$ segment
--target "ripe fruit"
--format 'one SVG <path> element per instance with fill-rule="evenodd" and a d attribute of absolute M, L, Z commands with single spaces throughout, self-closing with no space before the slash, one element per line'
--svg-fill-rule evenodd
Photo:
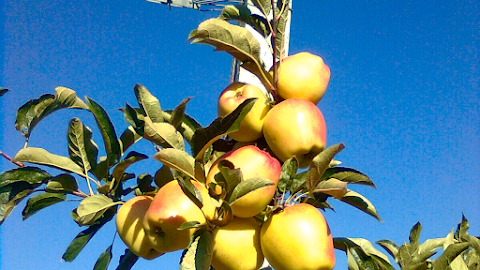
<path fill-rule="evenodd" d="M 232 210 L 234 215 L 238 217 L 245 218 L 252 217 L 262 212 L 271 200 L 275 192 L 277 184 L 280 178 L 281 171 L 281 167 L 280 163 L 266 152 L 261 150 L 257 147 L 252 145 L 248 145 L 227 153 L 218 158 L 212 166 L 207 176 L 207 184 L 215 181 L 214 176 L 219 173 L 218 164 L 221 160 L 227 160 L 233 163 L 234 167 L 242 172 L 243 177 L 243 181 L 249 181 L 250 178 L 259 177 L 268 179 L 274 183 L 274 185 L 262 187 L 251 192 L 241 198 L 232 204 Z"/>
<path fill-rule="evenodd" d="M 332 270 L 335 264 L 335 257 L 332 236 L 328 224 L 320 211 L 313 206 L 305 203 L 300 203 L 286 208 L 271 217 L 262 225 L 260 237 L 261 245 L 264 256 L 269 262 L 271 266 L 277 270 Z"/>
<path fill-rule="evenodd" d="M 120 207 L 116 216 L 116 225 L 118 234 L 123 241 L 134 254 L 149 260 L 156 258 L 164 253 L 155 250 L 150 242 L 145 236 L 145 232 L 143 226 L 143 219 L 145 214 L 153 199 L 151 196 L 136 196 L 126 202 Z"/>
<path fill-rule="evenodd" d="M 260 224 L 253 218 L 249 218 L 245 219 L 241 218 L 234 218 L 230 223 L 223 227 L 218 227 L 214 232 L 213 255 L 211 265 L 217 270 L 255 270 L 260 268 L 263 263 L 264 257 L 261 250 L 260 243 Z"/>
<path fill-rule="evenodd" d="M 265 119 L 263 131 L 266 142 L 274 154 L 283 162 L 291 157 L 295 156 L 299 162 L 300 167 L 306 167 L 310 165 L 311 159 L 325 148 L 326 144 L 326 124 L 322 113 L 314 104 L 307 100 L 291 98 L 283 101 L 272 108 L 267 115 Z"/>
<path fill-rule="evenodd" d="M 250 142 L 259 139 L 262 135 L 262 129 L 264 118 L 271 107 L 267 104 L 268 100 L 259 88 L 253 85 L 236 82 L 231 84 L 221 92 L 218 103 L 218 116 L 225 116 L 233 111 L 244 101 L 249 98 L 257 98 L 253 106 L 241 123 L 238 131 L 229 134 L 230 137 L 237 141 L 244 142 Z"/>
<path fill-rule="evenodd" d="M 178 230 L 179 226 L 188 221 L 197 221 L 202 224 L 206 224 L 206 218 L 209 219 L 213 218 L 215 208 L 212 203 L 206 188 L 196 181 L 192 182 L 199 192 L 202 198 L 203 206 L 201 210 L 184 193 L 177 181 L 173 180 L 159 189 L 145 215 L 143 222 L 146 236 L 156 250 L 160 252 L 168 252 L 187 248 L 191 236 L 196 232 L 194 228 L 182 230 Z"/>
<path fill-rule="evenodd" d="M 277 93 L 282 99 L 299 98 L 308 100 L 315 104 L 319 102 L 324 95 L 327 88 L 330 77 L 330 70 L 321 57 L 307 52 L 303 52 L 289 56 L 283 59 L 278 69 Z"/>

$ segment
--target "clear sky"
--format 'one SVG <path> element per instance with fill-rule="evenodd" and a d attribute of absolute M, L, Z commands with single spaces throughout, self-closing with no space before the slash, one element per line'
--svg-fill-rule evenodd
<path fill-rule="evenodd" d="M 336 157 L 346 166 L 355 168 L 369 175 L 378 188 L 350 187 L 370 199 L 383 219 L 382 223 L 349 206 L 336 201 L 330 202 L 337 210 L 324 213 L 335 237 L 363 237 L 373 242 L 382 239 L 391 239 L 400 244 L 407 240 L 410 229 L 418 220 L 424 225 L 421 240 L 444 236 L 461 221 L 462 213 L 470 220 L 470 234 L 480 235 L 480 127 L 479 48 L 480 3 L 476 0 L 454 1 L 310 1 L 298 0 L 293 2 L 293 14 L 290 53 L 306 51 L 322 56 L 331 69 L 331 79 L 327 94 L 318 105 L 326 118 L 328 129 L 328 145 L 344 142 L 347 148 Z M 232 57 L 204 45 L 192 45 L 185 42 L 190 31 L 203 21 L 218 14 L 168 7 L 140 0 L 34 1 L 2 1 L 3 41 L 1 86 L 13 90 L 1 98 L 1 131 L 0 150 L 13 156 L 25 143 L 14 127 L 16 109 L 24 103 L 45 93 L 53 93 L 56 86 L 73 88 L 80 97 L 88 96 L 106 108 L 119 132 L 128 127 L 118 109 L 128 104 L 136 105 L 133 87 L 136 83 L 143 84 L 159 98 L 163 108 L 172 109 L 187 97 L 193 97 L 186 111 L 206 126 L 216 117 L 216 104 L 219 92 L 228 84 Z M 20 213 L 26 202 L 17 207 L 0 228 L 0 270 L 53 269 L 92 269 L 97 258 L 110 244 L 114 235 L 113 222 L 103 228 L 73 263 L 61 262 L 61 256 L 70 242 L 81 229 L 70 219 L 70 212 L 79 203 L 75 201 L 54 205 L 23 221 Z M 43 147 L 56 154 L 67 155 L 66 132 L 69 118 L 77 116 L 93 129 L 97 143 L 102 141 L 90 114 L 81 111 L 65 110 L 49 117 L 35 128 L 29 146 Z M 132 269 L 178 269 L 179 252 L 151 261 L 141 261 Z M 135 167 L 138 173 L 154 173 L 159 163 L 150 159 Z M 110 268 L 114 270 L 125 247 L 118 237 L 113 248 L 114 256 Z M 148 155 L 153 155 L 152 146 L 144 142 L 138 149 Z M 339 251 L 337 269 L 346 269 L 346 258 Z M 1 171 L 15 167 L 2 159 Z"/>

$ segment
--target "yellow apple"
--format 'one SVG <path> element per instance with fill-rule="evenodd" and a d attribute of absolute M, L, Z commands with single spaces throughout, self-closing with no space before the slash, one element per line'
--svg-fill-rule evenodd
<path fill-rule="evenodd" d="M 145 236 L 145 232 L 143 226 L 143 219 L 145 214 L 153 199 L 151 196 L 136 196 L 123 204 L 119 209 L 116 216 L 116 223 L 117 231 L 120 237 L 130 250 L 137 256 L 150 260 L 160 256 L 164 253 L 155 250 L 150 242 Z"/>
<path fill-rule="evenodd" d="M 307 100 L 291 98 L 283 101 L 274 106 L 266 116 L 263 129 L 263 133 L 266 141 L 271 150 L 279 160 L 283 162 L 291 157 L 295 156 L 299 162 L 300 167 L 306 167 L 310 165 L 311 159 L 325 148 L 326 144 L 326 124 L 323 115 L 316 105 Z"/>
<path fill-rule="evenodd" d="M 262 225 L 260 237 L 262 250 L 265 257 L 273 268 L 277 270 L 332 270 L 335 264 L 335 259 L 333 242 L 331 233 L 328 225 L 324 217 L 319 210 L 310 204 L 301 203 L 287 207 L 280 212 L 275 214 L 271 217 Z"/>
<path fill-rule="evenodd" d="M 321 57 L 307 52 L 303 52 L 286 57 L 281 62 L 278 69 L 277 91 L 277 95 L 284 99 L 295 98 L 300 98 L 308 100 L 315 104 L 317 104 L 321 99 L 326 91 L 330 77 L 330 70 Z"/>
<path fill-rule="evenodd" d="M 266 97 L 259 88 L 253 85 L 238 82 L 234 82 L 227 87 L 221 92 L 218 103 L 218 116 L 225 116 L 233 111 L 244 101 L 249 98 L 257 98 L 253 106 L 241 123 L 238 131 L 229 134 L 230 137 L 239 142 L 250 142 L 259 139 L 262 135 L 262 129 L 264 118 L 270 108 Z"/>
<path fill-rule="evenodd" d="M 207 190 L 204 186 L 195 181 L 191 181 L 197 189 L 202 197 L 203 205 L 202 209 L 195 205 L 184 193 L 177 181 L 173 180 L 163 186 L 159 189 L 145 215 L 143 221 L 143 225 L 147 239 L 151 242 L 153 248 L 160 252 L 168 252 L 187 248 L 191 237 L 197 229 L 193 228 L 182 230 L 177 230 L 184 222 L 191 221 L 197 221 L 201 224 L 206 224 L 206 220 L 213 218 L 215 210 Z"/>
<path fill-rule="evenodd" d="M 260 224 L 253 218 L 234 218 L 230 223 L 223 227 L 216 228 L 214 232 L 213 253 L 211 265 L 217 270 L 255 270 L 260 268 L 263 263 L 264 257 L 261 250 L 260 241 Z"/>
<path fill-rule="evenodd" d="M 247 145 L 227 153 L 218 158 L 209 170 L 206 181 L 207 185 L 212 182 L 215 182 L 214 176 L 219 173 L 218 164 L 221 160 L 228 160 L 234 165 L 235 169 L 240 169 L 243 176 L 243 181 L 248 181 L 253 178 L 259 177 L 268 179 L 274 183 L 274 185 L 262 187 L 251 192 L 241 198 L 232 204 L 233 215 L 238 217 L 245 218 L 252 217 L 262 212 L 274 196 L 281 172 L 281 166 L 279 161 L 266 152 L 253 145 Z"/>

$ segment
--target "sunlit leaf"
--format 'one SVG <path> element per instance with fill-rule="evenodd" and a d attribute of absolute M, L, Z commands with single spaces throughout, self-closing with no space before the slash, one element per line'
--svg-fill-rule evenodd
<path fill-rule="evenodd" d="M 49 180 L 47 184 L 45 189 L 47 192 L 56 193 L 61 193 L 65 194 L 67 193 L 71 193 L 78 190 L 78 184 L 75 178 L 72 176 L 68 174 L 61 174 Z"/>
<path fill-rule="evenodd" d="M 95 264 L 93 269 L 96 270 L 105 270 L 107 269 L 112 257 L 112 252 L 113 244 L 112 244 L 100 255 Z"/>
<path fill-rule="evenodd" d="M 15 124 L 15 128 L 22 133 L 24 137 L 28 138 L 36 125 L 43 119 L 55 111 L 65 108 L 84 109 L 88 110 L 88 106 L 79 98 L 76 95 L 75 91 L 64 87 L 57 87 L 55 90 L 57 94 L 53 95 L 49 94 L 43 95 L 40 98 L 31 100 L 24 104 L 18 109 Z"/>
<path fill-rule="evenodd" d="M 132 126 L 130 126 L 121 134 L 119 142 L 122 155 L 126 152 L 128 148 L 140 140 L 143 137 L 136 133 L 136 132 Z"/>
<path fill-rule="evenodd" d="M 226 194 L 230 194 L 237 185 L 242 182 L 243 176 L 240 170 L 241 169 L 235 169 L 233 163 L 227 160 L 221 160 L 217 165 L 220 172 L 221 173 L 218 173 L 214 176 L 215 182 L 224 188 Z"/>
<path fill-rule="evenodd" d="M 187 221 L 185 222 L 176 229 L 179 230 L 179 231 L 194 228 L 198 228 L 202 226 L 202 224 L 198 221 Z"/>
<path fill-rule="evenodd" d="M 203 206 L 203 200 L 201 195 L 197 188 L 194 185 L 190 180 L 185 180 L 182 178 L 180 178 L 177 180 L 181 188 L 184 193 L 198 208 L 202 208 Z"/>
<path fill-rule="evenodd" d="M 121 153 L 120 144 L 118 140 L 117 135 L 114 128 L 112 123 L 105 110 L 97 103 L 93 100 L 87 97 L 86 100 L 88 105 L 90 109 L 93 114 L 103 139 L 106 153 L 107 155 L 107 162 L 109 166 L 115 164 L 120 159 Z"/>
<path fill-rule="evenodd" d="M 172 148 L 168 148 L 166 149 L 162 149 L 157 152 L 153 157 L 167 166 L 181 172 L 182 173 L 195 180 L 194 168 L 195 160 L 191 155 L 184 151 Z"/>
<path fill-rule="evenodd" d="M 331 168 L 328 168 L 322 176 L 322 179 L 325 179 L 334 178 L 347 183 L 352 184 L 361 184 L 375 187 L 375 186 L 370 178 L 366 175 L 357 170 L 351 168 L 341 167 L 335 167 Z"/>
<path fill-rule="evenodd" d="M 111 189 L 115 189 L 115 188 L 120 182 L 121 181 L 125 171 L 128 167 L 137 162 L 143 160 L 148 159 L 148 156 L 144 155 L 144 154 L 133 151 L 130 151 L 124 159 L 117 164 L 114 169 L 112 174 L 113 176 L 113 181 L 111 184 Z"/>
<path fill-rule="evenodd" d="M 201 126 L 195 119 L 190 116 L 186 114 L 184 114 L 181 120 L 181 121 L 180 125 L 176 126 L 177 132 L 178 130 L 187 142 L 191 143 L 194 134 L 197 129 L 201 128 Z M 163 118 L 167 121 L 171 123 L 173 123 L 172 116 L 173 111 L 163 111 L 162 114 Z"/>
<path fill-rule="evenodd" d="M 349 190 L 340 200 L 349 204 L 368 214 L 381 221 L 381 219 L 372 203 L 370 201 L 360 194 L 356 192 Z"/>
<path fill-rule="evenodd" d="M 468 243 L 457 243 L 455 244 L 449 245 L 445 251 L 436 259 L 435 260 L 433 264 L 433 270 L 444 270 L 448 269 L 455 270 L 465 270 L 461 268 L 458 268 L 458 262 L 456 268 L 452 268 L 452 264 L 457 256 L 458 256 L 470 246 L 470 244 Z M 465 265 L 462 260 L 463 265 L 467 266 Z"/>
<path fill-rule="evenodd" d="M 144 138 L 157 144 L 165 148 L 174 148 L 178 149 L 183 150 L 185 149 L 182 135 L 180 134 L 172 124 L 165 122 L 159 123 L 155 123 L 151 121 L 149 117 L 144 118 L 145 123 L 144 130 Z"/>
<path fill-rule="evenodd" d="M 332 196 L 338 199 L 342 199 L 346 194 L 348 191 L 347 187 L 347 183 L 344 182 L 337 179 L 332 178 L 330 179 L 319 182 L 313 192 L 321 192 Z"/>
<path fill-rule="evenodd" d="M 321 152 L 313 158 L 310 168 L 307 173 L 307 179 L 306 184 L 308 191 L 313 191 L 317 184 L 320 180 L 322 176 L 329 167 L 330 162 L 332 161 L 336 154 L 337 154 L 346 147 L 342 144 L 338 144 L 331 146 Z"/>
<path fill-rule="evenodd" d="M 394 258 L 396 258 L 398 254 L 399 250 L 400 247 L 396 245 L 393 241 L 389 240 L 380 240 L 376 242 L 376 243 L 382 247 Z"/>
<path fill-rule="evenodd" d="M 108 209 L 122 203 L 120 202 L 115 202 L 110 198 L 102 194 L 97 194 L 99 195 L 94 195 L 86 198 L 82 200 L 80 204 L 74 211 L 74 212 L 78 217 L 75 221 L 81 226 L 87 225 L 91 225 L 97 221 Z"/>
<path fill-rule="evenodd" d="M 50 193 L 46 192 L 32 197 L 28 200 L 26 206 L 22 212 L 23 221 L 37 212 L 47 207 L 52 205 L 66 200 L 66 196 L 64 194 L 54 193 Z"/>
<path fill-rule="evenodd" d="M 280 191 L 283 192 L 287 191 L 287 190 L 291 185 L 291 183 L 296 175 L 296 173 L 298 169 L 298 163 L 297 159 L 293 157 L 285 161 L 282 165 L 281 174 L 279 182 L 277 186 Z"/>
<path fill-rule="evenodd" d="M 86 176 L 83 169 L 73 161 L 70 158 L 54 154 L 53 154 L 42 148 L 28 147 L 20 150 L 16 155 L 12 161 L 19 162 L 25 162 L 43 165 L 59 169 L 70 172 L 72 172 L 84 177 Z"/>
<path fill-rule="evenodd" d="M 98 147 L 95 143 L 92 138 L 92 131 L 86 126 L 77 118 L 70 119 L 70 122 L 68 132 L 68 148 L 71 161 L 72 160 L 78 165 L 83 168 L 87 172 L 96 166 L 98 154 Z"/>
<path fill-rule="evenodd" d="M 208 148 L 212 145 L 214 141 L 227 134 L 238 130 L 241 122 L 246 115 L 250 110 L 254 104 L 256 98 L 251 98 L 246 100 L 241 104 L 232 112 L 224 117 L 220 117 L 215 120 L 208 127 L 199 129 L 196 130 L 193 139 L 192 151 L 195 159 L 200 161 L 203 160 L 203 155 Z"/>
<path fill-rule="evenodd" d="M 157 98 L 150 93 L 145 87 L 139 84 L 135 84 L 134 90 L 136 97 L 140 107 L 143 111 L 145 116 L 149 117 L 153 123 L 160 123 L 165 121 L 162 116 L 162 112 L 160 104 Z"/>
<path fill-rule="evenodd" d="M 357 247 L 359 248 L 368 256 L 374 255 L 380 258 L 389 263 L 389 260 L 387 256 L 375 248 L 371 243 L 371 242 L 365 239 L 361 238 L 347 238 L 338 237 L 334 238 L 334 247 L 341 250 L 345 251 L 349 248 Z"/>
<path fill-rule="evenodd" d="M 169 124 L 170 123 L 177 129 L 179 128 L 185 115 L 185 112 L 187 104 L 191 99 L 192 98 L 187 98 L 183 100 L 182 101 L 171 113 L 171 119 L 169 120 Z"/>
<path fill-rule="evenodd" d="M 274 185 L 274 184 L 271 180 L 264 178 L 252 178 L 243 181 L 238 184 L 233 190 L 231 194 L 228 198 L 227 201 L 231 204 L 233 204 L 244 196 L 251 192 L 263 187 Z"/>
<path fill-rule="evenodd" d="M 211 262 L 213 250 L 213 235 L 211 231 L 207 230 L 200 230 L 195 233 L 194 238 L 189 247 L 184 252 L 182 255 L 180 265 L 180 270 L 209 270 Z"/>
<path fill-rule="evenodd" d="M 45 171 L 39 168 L 35 167 L 25 167 L 21 167 L 2 172 L 0 175 L 0 189 L 8 185 L 18 182 L 24 182 L 33 186 L 36 187 L 46 182 L 46 181 L 52 176 Z"/>
<path fill-rule="evenodd" d="M 265 18 L 251 12 L 251 10 L 245 5 L 226 5 L 222 10 L 218 18 L 226 21 L 233 20 L 237 20 L 248 24 L 264 37 L 267 37 L 270 33 L 270 28 L 268 27 L 268 23 Z"/>

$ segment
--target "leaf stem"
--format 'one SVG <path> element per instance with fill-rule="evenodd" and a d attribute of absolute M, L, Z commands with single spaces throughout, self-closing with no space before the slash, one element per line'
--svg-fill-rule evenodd
<path fill-rule="evenodd" d="M 9 156 L 4 153 L 5 152 L 0 151 L 0 155 L 2 156 L 10 162 L 14 164 L 19 167 L 25 167 L 24 163 L 23 162 L 19 162 L 13 161 L 13 159 Z"/>

